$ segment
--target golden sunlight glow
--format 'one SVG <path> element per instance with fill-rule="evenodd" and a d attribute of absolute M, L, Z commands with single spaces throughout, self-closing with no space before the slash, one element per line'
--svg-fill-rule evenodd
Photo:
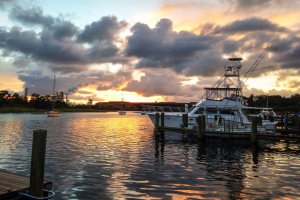
<path fill-rule="evenodd" d="M 196 83 L 200 80 L 199 79 L 198 77 L 189 77 L 189 80 L 183 81 L 182 80 L 182 84 L 183 86 L 188 85 L 193 85 L 198 84 Z"/>
<path fill-rule="evenodd" d="M 258 89 L 260 89 L 266 92 L 273 90 L 279 91 L 284 90 L 295 92 L 299 91 L 300 87 L 296 87 L 291 85 L 290 83 L 295 82 L 295 83 L 299 82 L 299 77 L 296 70 L 291 70 L 285 69 L 287 70 L 279 70 L 271 72 L 265 73 L 264 75 L 257 77 L 253 78 L 249 78 L 246 84 L 248 88 L 253 89 L 253 88 Z"/>
<path fill-rule="evenodd" d="M 95 64 L 90 66 L 90 70 L 95 70 L 108 71 L 112 73 L 116 73 L 124 66 L 121 64 L 106 63 L 104 64 Z"/>
<path fill-rule="evenodd" d="M 1 79 L 2 81 L 0 83 L 0 90 L 11 90 L 15 92 L 22 91 L 23 91 L 23 88 L 24 82 L 23 82 L 20 80 L 18 78 L 16 74 L 1 74 Z"/>
<path fill-rule="evenodd" d="M 249 78 L 246 84 L 249 87 L 247 88 L 254 89 L 252 88 L 259 89 L 260 89 L 264 91 L 268 91 L 274 89 L 276 85 L 276 77 L 272 76 L 273 77 L 269 76 L 263 75 L 265 76 L 262 76 L 254 78 Z"/>
<path fill-rule="evenodd" d="M 94 86 L 88 86 L 90 87 L 86 87 L 82 88 L 76 93 L 69 96 L 70 101 L 76 103 L 81 103 L 86 104 L 89 98 L 93 100 L 93 103 L 101 102 L 114 101 L 119 101 L 123 100 L 129 102 L 158 102 L 165 101 L 165 98 L 161 96 L 157 96 L 145 97 L 135 92 L 121 91 L 113 90 L 99 91 L 98 92 Z"/>
<path fill-rule="evenodd" d="M 141 70 L 135 70 L 132 75 L 133 76 L 133 80 L 140 81 L 142 77 L 146 75 L 145 73 L 140 71 Z"/>

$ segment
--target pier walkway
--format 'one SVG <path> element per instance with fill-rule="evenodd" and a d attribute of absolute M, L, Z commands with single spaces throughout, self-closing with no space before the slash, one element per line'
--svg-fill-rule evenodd
<path fill-rule="evenodd" d="M 17 199 L 19 198 L 19 192 L 23 191 L 29 188 L 30 183 L 30 179 L 29 177 L 13 173 L 10 172 L 2 169 L 0 169 L 0 200 Z M 44 181 L 44 188 L 46 189 L 50 189 L 52 186 L 52 182 L 50 181 Z"/>

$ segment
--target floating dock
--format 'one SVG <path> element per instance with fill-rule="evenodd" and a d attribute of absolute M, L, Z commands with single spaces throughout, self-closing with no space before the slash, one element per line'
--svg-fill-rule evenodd
<path fill-rule="evenodd" d="M 25 176 L 13 173 L 10 172 L 2 169 L 0 169 L 0 200 L 19 199 L 19 193 L 23 191 L 28 190 L 30 185 L 30 177 Z M 52 182 L 50 181 L 44 181 L 44 185 L 43 183 L 45 189 L 51 189 L 52 187 Z"/>

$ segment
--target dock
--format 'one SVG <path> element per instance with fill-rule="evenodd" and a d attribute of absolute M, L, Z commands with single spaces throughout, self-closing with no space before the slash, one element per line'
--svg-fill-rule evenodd
<path fill-rule="evenodd" d="M 251 131 L 245 132 L 235 132 L 230 129 L 230 125 L 226 130 L 224 122 L 224 131 L 219 131 L 207 129 L 205 116 L 203 115 L 197 117 L 197 127 L 193 129 L 188 128 L 188 115 L 183 113 L 182 118 L 182 126 L 181 128 L 165 126 L 164 119 L 164 113 L 156 113 L 155 120 L 155 128 L 154 133 L 162 139 L 164 139 L 164 135 L 165 131 L 173 132 L 177 132 L 194 137 L 199 139 L 208 138 L 217 138 L 240 139 L 245 139 L 255 143 L 259 140 L 275 140 L 280 141 L 280 140 L 300 142 L 300 129 L 291 130 L 285 129 L 279 129 L 275 132 L 267 132 L 269 131 L 262 132 L 258 132 L 258 118 L 253 118 L 251 126 Z"/>
<path fill-rule="evenodd" d="M 31 161 L 30 176 L 26 176 L 10 172 L 4 169 L 0 169 L 0 200 L 9 200 L 24 199 L 24 197 L 28 197 L 31 199 L 45 199 L 53 197 L 55 194 L 55 192 L 51 191 L 52 186 L 52 182 L 44 180 L 44 174 L 46 151 L 46 146 L 47 130 L 34 130 L 33 133 L 32 146 L 31 157 Z"/>
<path fill-rule="evenodd" d="M 241 139 L 245 139 L 250 140 L 251 138 L 251 132 L 245 133 L 241 133 L 223 132 L 219 132 L 207 131 L 202 134 L 206 137 L 217 138 L 222 138 Z M 281 135 L 266 133 L 257 133 L 257 139 L 260 140 L 287 140 L 300 142 L 300 133 L 298 134 L 281 134 Z M 159 128 L 159 132 L 165 131 L 176 132 L 184 134 L 190 134 L 196 137 L 198 133 L 198 131 L 196 130 L 184 128 L 180 128 L 168 127 L 164 126 Z"/>
<path fill-rule="evenodd" d="M 7 171 L 7 170 L 0 169 L 0 200 L 17 199 L 19 199 L 19 193 L 26 190 L 29 190 L 30 184 L 30 178 L 29 176 L 25 176 Z M 52 187 L 52 182 L 50 181 L 44 181 L 43 185 L 45 189 L 51 189 Z"/>

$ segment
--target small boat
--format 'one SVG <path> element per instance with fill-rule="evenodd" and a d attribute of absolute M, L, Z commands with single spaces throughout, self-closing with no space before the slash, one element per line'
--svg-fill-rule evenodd
<path fill-rule="evenodd" d="M 56 110 L 54 110 L 54 105 L 56 98 L 55 92 L 55 88 L 56 80 L 54 75 L 53 89 L 52 102 L 51 110 L 47 112 L 48 117 L 58 117 L 60 116 L 60 112 Z"/>
<path fill-rule="evenodd" d="M 126 112 L 123 108 L 124 100 L 122 97 L 121 103 L 121 107 L 119 113 L 119 115 L 126 115 Z"/>
<path fill-rule="evenodd" d="M 48 117 L 59 117 L 60 116 L 60 112 L 59 111 L 51 110 L 52 111 L 48 111 L 48 114 L 47 112 Z"/>
<path fill-rule="evenodd" d="M 119 115 L 126 115 L 126 111 L 119 111 Z"/>

